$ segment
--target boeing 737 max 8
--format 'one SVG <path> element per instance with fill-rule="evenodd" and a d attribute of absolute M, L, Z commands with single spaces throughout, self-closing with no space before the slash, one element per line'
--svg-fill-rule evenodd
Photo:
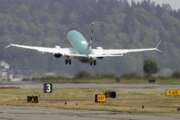
<path fill-rule="evenodd" d="M 13 46 L 13 47 L 17 47 L 27 49 L 38 51 L 44 53 L 49 53 L 53 54 L 56 58 L 61 58 L 59 57 L 64 56 L 65 58 L 65 64 L 71 64 L 71 60 L 72 58 L 76 58 L 82 62 L 84 63 L 88 63 L 91 65 L 96 65 L 96 61 L 97 59 L 101 59 L 107 57 L 117 57 L 122 56 L 129 53 L 141 52 L 146 51 L 161 51 L 157 48 L 160 44 L 160 42 L 157 44 L 155 48 L 151 48 L 133 49 L 103 49 L 102 47 L 98 47 L 94 49 L 91 47 L 90 43 L 88 43 L 84 36 L 79 32 L 75 30 L 73 30 L 68 32 L 67 37 L 68 40 L 72 46 L 72 48 L 61 48 L 60 46 L 56 46 L 52 48 L 48 47 L 31 46 L 15 44 L 11 44 L 7 46 L 7 48 Z"/>

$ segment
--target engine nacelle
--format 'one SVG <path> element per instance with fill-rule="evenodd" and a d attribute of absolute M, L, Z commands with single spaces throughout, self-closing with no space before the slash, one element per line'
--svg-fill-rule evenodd
<path fill-rule="evenodd" d="M 58 46 L 55 46 L 56 49 L 60 49 L 62 47 Z"/>
<path fill-rule="evenodd" d="M 104 50 L 103 49 L 102 47 L 96 47 L 96 49 L 100 50 Z"/>
<path fill-rule="evenodd" d="M 57 53 L 53 55 L 55 56 L 53 57 L 59 58 L 63 55 L 59 53 Z"/>
<path fill-rule="evenodd" d="M 96 57 L 99 59 L 103 59 L 105 57 Z"/>

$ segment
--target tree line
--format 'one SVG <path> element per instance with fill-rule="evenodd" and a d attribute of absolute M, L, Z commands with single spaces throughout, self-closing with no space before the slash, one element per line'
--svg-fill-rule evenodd
<path fill-rule="evenodd" d="M 174 10 L 167 4 L 161 6 L 149 0 L 137 3 L 133 2 L 130 4 L 125 0 L 78 0 L 74 1 L 60 0 L 33 0 L 29 1 L 21 0 L 0 0 L 0 60 L 6 60 L 11 66 L 12 71 L 16 71 L 16 73 L 20 73 L 27 74 L 51 72 L 66 74 L 74 74 L 80 71 L 87 70 L 90 72 L 111 73 L 115 74 L 132 73 L 143 73 L 143 61 L 148 58 L 153 59 L 159 64 L 160 70 L 168 69 L 172 71 L 180 71 L 180 65 L 179 63 L 180 59 L 179 52 L 180 54 L 180 10 Z M 93 42 L 93 47 L 102 46 L 105 48 L 139 48 L 155 46 L 158 41 L 162 40 L 160 48 L 163 52 L 162 54 L 156 53 L 146 53 L 130 55 L 116 59 L 106 59 L 98 62 L 98 66 L 91 68 L 90 66 L 82 64 L 75 60 L 73 62 L 72 68 L 66 68 L 64 64 L 64 59 L 55 59 L 50 55 L 42 55 L 38 53 L 25 50 L 16 49 L 12 48 L 7 50 L 3 47 L 10 43 L 16 43 L 29 45 L 48 46 L 54 47 L 55 45 L 59 45 L 63 47 L 71 47 L 66 39 L 66 33 L 72 29 L 76 29 L 83 33 L 88 40 L 89 38 L 89 25 L 94 22 L 95 39 Z"/>

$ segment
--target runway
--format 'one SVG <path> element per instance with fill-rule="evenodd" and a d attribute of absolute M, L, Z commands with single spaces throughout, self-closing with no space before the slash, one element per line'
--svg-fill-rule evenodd
<path fill-rule="evenodd" d="M 62 83 L 64 84 L 58 83 L 54 83 L 53 86 L 55 89 L 70 88 L 86 88 L 103 89 L 117 90 L 136 91 L 148 90 L 163 91 L 166 89 L 174 89 L 172 88 L 179 89 L 180 87 L 180 85 L 171 84 L 102 84 L 86 83 L 79 83 L 81 84 L 73 83 Z M 25 82 L 18 82 L 16 83 L 2 83 L 1 82 L 0 87 L 18 87 L 22 89 L 28 89 L 43 88 L 43 83 L 39 83 Z"/>
<path fill-rule="evenodd" d="M 116 112 L 97 111 L 72 110 L 54 109 L 45 108 L 37 107 L 15 107 L 5 106 L 1 106 L 0 109 L 0 120 L 178 120 L 180 119 L 180 115 L 163 115 L 157 114 L 159 115 L 143 114 L 132 114 Z"/>
<path fill-rule="evenodd" d="M 104 109 L 102 109 L 97 111 L 95 109 L 94 111 L 90 110 L 91 111 L 85 110 L 65 109 L 59 108 L 59 109 L 47 107 L 32 107 L 28 106 L 24 107 L 19 107 L 4 105 L 2 104 L 0 107 L 0 120 L 50 120 L 48 119 L 55 120 L 180 120 L 180 114 L 176 113 L 177 114 L 162 113 L 134 112 L 121 112 L 121 110 L 115 112 L 115 111 L 111 110 L 105 111 L 100 111 Z M 53 84 L 54 90 L 60 91 L 64 89 L 68 90 L 69 89 L 74 88 L 72 89 L 80 88 L 85 89 L 89 88 L 91 89 L 110 90 L 114 90 L 127 93 L 129 92 L 127 91 L 140 93 L 142 94 L 147 93 L 163 92 L 165 89 L 180 88 L 180 85 L 176 85 L 144 84 L 72 84 L 74 83 L 69 84 L 65 83 L 67 84 Z M 23 89 L 26 91 L 36 89 L 41 90 L 43 87 L 43 82 L 42 84 L 38 83 L 31 83 L 24 82 L 20 83 L 6 83 L 0 84 L 0 87 L 13 87 Z M 128 102 L 131 103 L 131 99 L 135 99 L 130 97 L 129 99 L 120 97 L 120 98 L 116 101 L 121 100 L 120 104 Z M 177 108 L 172 108 L 173 112 Z M 3 92 L 1 96 L 5 96 Z M 173 106 L 172 102 L 173 101 L 169 101 Z M 61 105 L 61 102 L 56 103 Z M 155 100 L 157 96 L 152 100 Z M 135 109 L 138 106 L 134 106 Z M 137 98 L 135 97 L 136 102 Z M 142 100 L 141 98 L 138 100 Z M 166 106 L 164 105 L 164 107 L 168 107 Z M 150 104 L 154 105 L 153 103 Z M 6 97 L 8 97 L 7 94 Z M 151 91 L 156 91 L 154 92 Z M 171 112 L 171 107 L 170 110 Z"/>

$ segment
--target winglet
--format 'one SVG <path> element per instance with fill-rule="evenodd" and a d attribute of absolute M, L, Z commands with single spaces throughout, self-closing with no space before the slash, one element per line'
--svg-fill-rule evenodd
<path fill-rule="evenodd" d="M 5 47 L 6 48 L 8 48 L 12 46 L 12 44 L 10 44 Z"/>
<path fill-rule="evenodd" d="M 155 46 L 156 51 L 161 52 L 163 51 L 159 50 L 159 47 L 161 43 L 161 39 L 156 46 L 156 48 Z"/>

